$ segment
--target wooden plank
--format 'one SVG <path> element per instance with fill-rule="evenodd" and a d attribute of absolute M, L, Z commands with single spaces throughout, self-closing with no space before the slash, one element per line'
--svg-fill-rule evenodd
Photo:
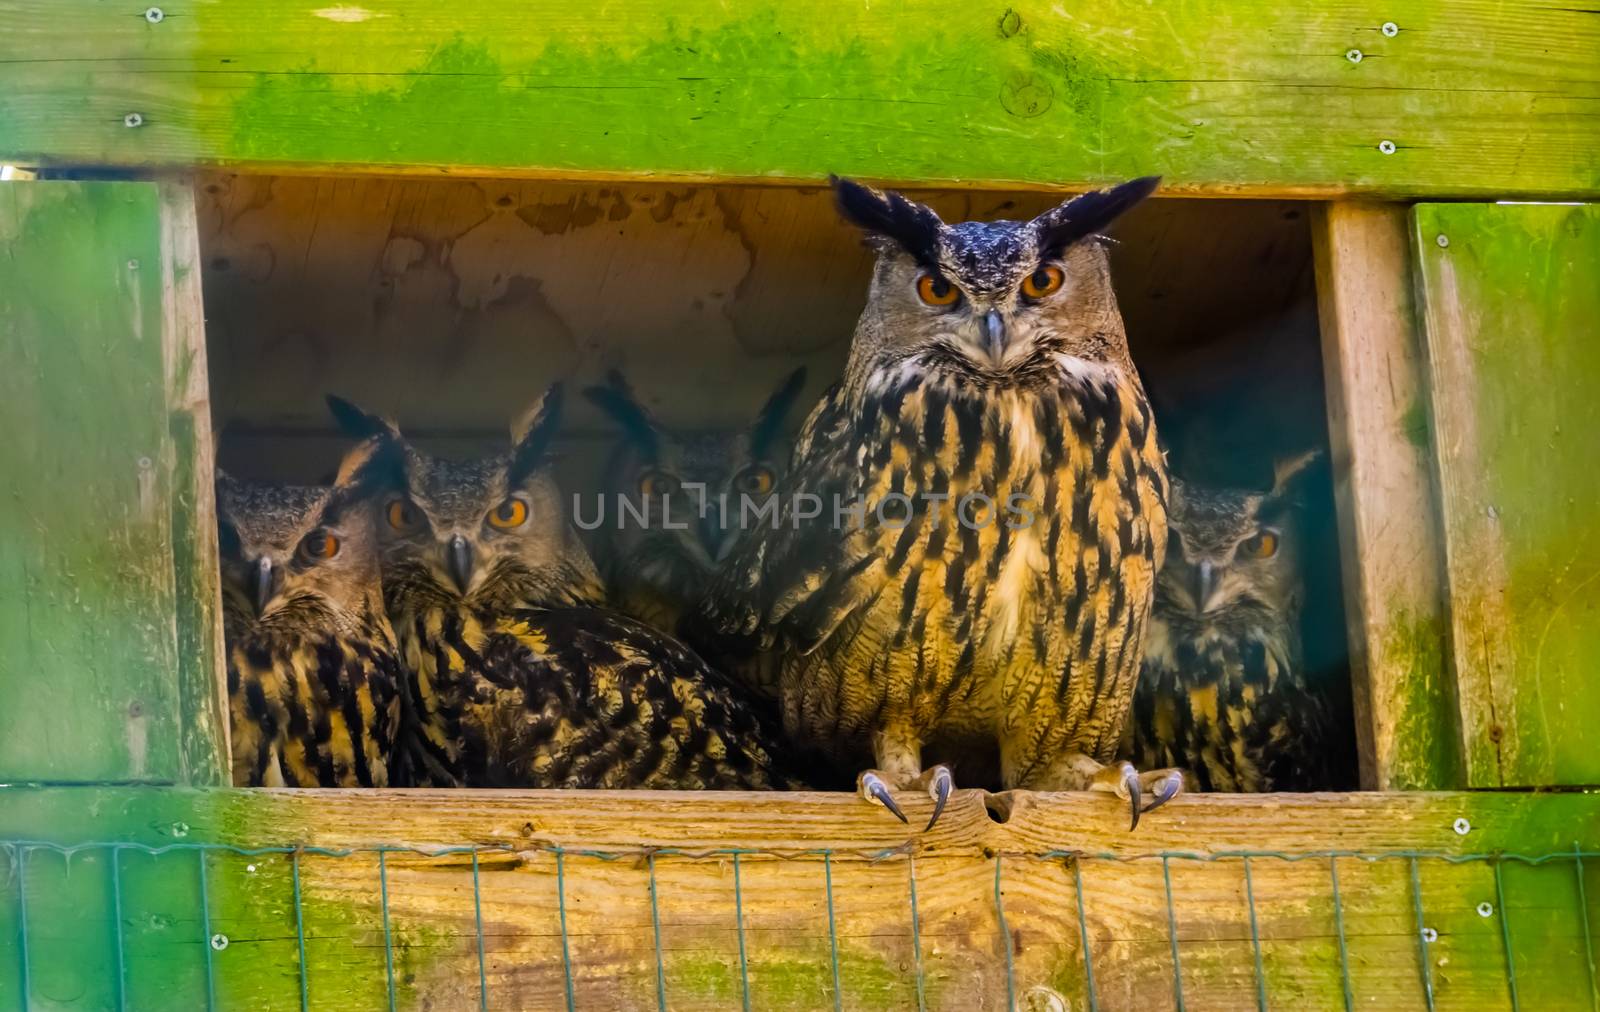
<path fill-rule="evenodd" d="M 174 584 L 174 515 L 190 515 L 174 489 L 174 468 L 193 447 L 175 446 L 169 424 L 166 353 L 186 327 L 188 342 L 197 341 L 198 314 L 176 303 L 198 298 L 193 217 L 178 222 L 153 184 L 25 183 L 0 188 L 0 426 L 11 435 L 0 455 L 9 490 L 0 503 L 0 780 L 91 781 L 214 782 L 221 762 L 213 710 L 209 737 L 202 714 L 185 705 L 178 625 L 182 595 Z M 216 681 L 208 671 L 201 691 L 215 694 Z"/>
<path fill-rule="evenodd" d="M 1443 513 L 1455 666 L 1460 690 L 1469 785 L 1498 786 L 1600 783 L 1600 757 L 1592 747 L 1593 730 L 1600 722 L 1600 689 L 1592 675 L 1600 648 L 1600 531 L 1593 522 L 1600 503 L 1600 471 L 1593 466 L 1593 435 L 1600 427 L 1600 210 L 1594 206 L 1418 205 L 1413 214 Z"/>
<path fill-rule="evenodd" d="M 1426 371 L 1413 305 L 1407 209 L 1397 205 L 1334 203 L 1319 209 L 1313 225 L 1330 439 L 1337 504 L 1363 784 L 1378 789 L 1442 789 L 1465 786 L 1457 701 L 1448 655 L 1448 630 L 1444 604 L 1442 548 L 1428 431 Z"/>
<path fill-rule="evenodd" d="M 849 795 L 478 791 L 380 792 L 0 788 L 0 864 L 17 863 L 17 839 L 33 840 L 24 875 L 0 874 L 0 966 L 18 965 L 18 881 L 26 882 L 34 991 L 67 1008 L 111 1003 L 115 947 L 69 956 L 68 939 L 121 938 L 121 985 L 134 1004 L 196 1005 L 206 997 L 206 932 L 226 936 L 224 948 L 209 948 L 218 1007 L 296 1007 L 302 983 L 313 1008 L 370 1008 L 387 1002 L 391 967 L 399 1007 L 472 1007 L 485 987 L 490 1006 L 559 1009 L 577 1007 L 656 1007 L 660 991 L 674 1010 L 738 1007 L 747 982 L 753 1008 L 832 1006 L 835 947 L 844 1008 L 910 1008 L 922 998 L 929 1009 L 1011 1009 L 1008 993 L 1036 1008 L 1054 994 L 1075 1008 L 1168 1008 L 1180 990 L 1188 1008 L 1252 1008 L 1261 989 L 1272 1007 L 1344 1009 L 1344 972 L 1355 1003 L 1386 1008 L 1423 1007 L 1426 964 L 1439 1008 L 1505 1007 L 1511 966 L 1526 1008 L 1588 1007 L 1593 995 L 1584 973 L 1585 918 L 1600 916 L 1593 888 L 1580 903 L 1572 847 L 1600 842 L 1600 799 L 1584 795 L 1441 793 L 1182 797 L 1129 834 L 1117 803 L 1091 794 L 958 794 L 936 830 L 919 836 Z M 199 848 L 298 847 L 294 852 L 207 852 L 207 907 L 198 898 Z M 120 893 L 110 894 L 112 853 L 95 845 L 66 861 L 54 847 L 117 840 Z M 1487 856 L 1508 851 L 1501 885 Z M 1417 924 L 1437 933 L 1424 952 Z M 1512 918 L 1509 959 L 1501 915 Z"/>
<path fill-rule="evenodd" d="M 89 0 L 4 0 L 0 23 L 0 157 L 23 162 L 136 166 L 237 165 L 255 169 L 372 170 L 550 176 L 820 180 L 830 170 L 902 182 L 1070 187 L 1161 171 L 1173 189 L 1225 193 L 1441 195 L 1594 194 L 1600 191 L 1600 136 L 1594 129 L 1600 26 L 1583 8 L 1523 1 L 1425 0 L 1393 9 L 1348 2 L 1317 6 L 1194 0 L 1152 8 L 1141 0 L 1116 0 L 1085 10 L 1034 0 L 988 5 L 946 0 L 909 6 L 631 1 L 597 9 L 550 2 L 451 5 L 405 0 L 318 7 L 288 0 L 172 6 L 159 18 Z"/>

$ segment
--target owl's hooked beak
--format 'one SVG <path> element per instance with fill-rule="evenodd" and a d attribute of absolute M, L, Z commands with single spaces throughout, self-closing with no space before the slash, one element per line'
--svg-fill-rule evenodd
<path fill-rule="evenodd" d="M 1194 589 L 1196 609 L 1201 615 L 1211 611 L 1215 605 L 1214 598 L 1220 582 L 1220 578 L 1213 563 L 1208 560 L 1202 560 L 1195 566 L 1196 583 Z"/>
<path fill-rule="evenodd" d="M 255 564 L 255 577 L 252 589 L 252 601 L 256 616 L 260 617 L 264 612 L 267 605 L 275 595 L 277 587 L 276 572 L 271 559 L 263 556 Z"/>
<path fill-rule="evenodd" d="M 1002 359 L 1007 341 L 1007 329 L 1004 317 L 998 309 L 990 309 L 982 316 L 981 325 L 986 346 L 991 357 L 997 362 Z"/>
<path fill-rule="evenodd" d="M 452 537 L 447 546 L 447 565 L 452 580 L 462 595 L 466 593 L 473 574 L 473 562 L 471 546 L 462 535 L 458 534 Z"/>

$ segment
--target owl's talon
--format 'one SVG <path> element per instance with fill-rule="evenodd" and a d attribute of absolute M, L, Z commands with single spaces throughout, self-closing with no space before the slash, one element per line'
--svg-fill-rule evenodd
<path fill-rule="evenodd" d="M 1182 792 L 1184 784 L 1184 773 L 1176 768 L 1156 774 L 1160 779 L 1151 803 L 1144 808 L 1143 812 L 1150 812 L 1160 807 Z"/>
<path fill-rule="evenodd" d="M 953 789 L 953 778 L 948 768 L 940 765 L 929 772 L 928 792 L 935 802 L 934 810 L 923 832 L 931 830 L 942 814 Z"/>
<path fill-rule="evenodd" d="M 909 824 L 908 820 L 895 801 L 886 783 L 876 774 L 870 771 L 862 773 L 859 780 L 859 791 L 864 799 L 882 805 L 902 822 Z"/>
<path fill-rule="evenodd" d="M 1127 792 L 1131 807 L 1131 817 L 1130 832 L 1136 829 L 1141 815 L 1142 785 L 1140 774 L 1129 765 L 1124 769 L 1122 783 Z"/>

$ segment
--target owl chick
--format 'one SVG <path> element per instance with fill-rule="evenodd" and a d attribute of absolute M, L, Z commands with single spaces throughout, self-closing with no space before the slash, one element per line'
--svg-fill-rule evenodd
<path fill-rule="evenodd" d="M 1317 456 L 1315 452 L 1278 462 L 1270 492 L 1207 488 L 1174 478 L 1169 509 L 1173 544 L 1159 577 L 1131 726 L 1136 761 L 1183 766 L 1201 790 L 1249 792 L 1324 789 L 1331 781 L 1330 709 L 1327 701 L 1309 685 L 1302 662 L 1299 620 L 1303 594 L 1298 507 L 1291 490 L 1293 478 Z"/>
<path fill-rule="evenodd" d="M 399 640 L 408 693 L 418 726 L 415 765 L 424 780 L 436 785 L 603 788 L 754 788 L 779 785 L 769 746 L 754 715 L 713 670 L 678 642 L 614 611 L 603 610 L 600 579 L 563 507 L 558 489 L 544 466 L 559 414 L 560 387 L 554 387 L 525 424 L 514 426 L 511 451 L 491 459 L 461 462 L 428 456 L 404 440 L 394 426 L 333 397 L 329 403 L 347 432 L 379 442 L 386 482 L 372 499 L 380 541 L 386 604 Z"/>
<path fill-rule="evenodd" d="M 663 427 L 641 403 L 620 373 L 610 372 L 606 384 L 584 390 L 585 396 L 618 422 L 624 434 L 608 465 L 608 492 L 629 502 L 634 512 L 608 513 L 598 553 L 613 606 L 659 630 L 675 634 L 684 611 L 702 596 L 710 576 L 731 550 L 738 533 L 738 511 L 742 496 L 767 498 L 786 469 L 789 448 L 782 429 L 789 413 L 805 382 L 805 369 L 793 371 L 761 408 L 748 428 L 737 430 L 681 431 Z"/>
<path fill-rule="evenodd" d="M 1146 621 L 1166 543 L 1166 479 L 1151 409 L 1132 363 L 1098 231 L 1149 194 L 1158 180 L 1142 179 L 1070 200 L 1030 221 L 944 223 L 931 209 L 901 196 L 835 180 L 841 213 L 864 230 L 878 254 L 866 308 L 855 332 L 843 378 L 811 414 L 800 433 L 789 478 L 780 486 L 781 523 L 744 534 L 698 616 L 708 635 L 741 638 L 781 653 L 783 718 L 792 737 L 827 748 L 840 763 L 874 762 L 857 780 L 860 793 L 904 819 L 892 791 L 920 786 L 932 794 L 936 821 L 952 786 L 947 767 L 923 768 L 923 754 L 998 744 L 1002 781 L 1008 788 L 1108 790 L 1129 801 L 1137 824 L 1143 791 L 1153 790 L 1152 809 L 1182 788 L 1181 772 L 1141 773 L 1114 761 L 1136 680 Z"/>
<path fill-rule="evenodd" d="M 219 474 L 217 493 L 234 783 L 241 786 L 398 786 L 406 780 L 402 765 L 400 675 L 394 637 L 382 600 L 377 542 L 359 478 L 373 445 L 362 445 L 348 455 L 332 488 L 247 484 Z"/>

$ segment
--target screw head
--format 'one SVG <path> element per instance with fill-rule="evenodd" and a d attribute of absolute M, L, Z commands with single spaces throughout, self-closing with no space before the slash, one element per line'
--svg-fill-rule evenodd
<path fill-rule="evenodd" d="M 1424 941 L 1428 943 L 1432 943 L 1438 941 L 1438 932 L 1434 929 L 1430 927 L 1424 927 L 1421 931 L 1421 936 Z"/>
<path fill-rule="evenodd" d="M 257 865 L 253 864 L 247 864 L 246 869 L 247 873 L 254 873 L 257 869 Z"/>
<path fill-rule="evenodd" d="M 187 837 L 190 829 L 186 823 L 180 821 L 172 824 L 171 829 L 173 836 L 177 838 Z"/>
<path fill-rule="evenodd" d="M 140 261 L 136 259 L 129 259 L 126 263 L 126 267 L 130 270 L 137 270 L 140 266 Z"/>
<path fill-rule="evenodd" d="M 136 112 L 132 112 L 125 115 L 123 120 L 125 127 L 132 128 L 136 128 L 142 126 L 143 122 L 142 114 Z"/>
<path fill-rule="evenodd" d="M 1393 154 L 1397 149 L 1393 141 L 1389 140 L 1382 140 L 1378 145 L 1378 150 L 1385 155 Z"/>
<path fill-rule="evenodd" d="M 212 935 L 210 939 L 210 944 L 213 949 L 217 951 L 225 950 L 230 945 L 230 939 L 224 934 L 218 933 Z"/>
<path fill-rule="evenodd" d="M 1472 827 L 1469 821 L 1465 817 L 1460 817 L 1455 820 L 1452 828 L 1457 835 L 1465 836 L 1471 831 Z"/>
<path fill-rule="evenodd" d="M 1483 918 L 1487 918 L 1493 915 L 1494 910 L 1493 905 L 1488 902 L 1480 902 L 1475 908 L 1478 915 Z"/>
<path fill-rule="evenodd" d="M 1353 64 L 1358 64 L 1363 60 L 1364 56 L 1361 50 L 1353 48 L 1348 50 L 1345 55 L 1346 59 Z"/>
<path fill-rule="evenodd" d="M 1449 244 L 1449 238 L 1444 234 L 1437 234 L 1435 241 L 1440 248 L 1448 248 Z"/>
<path fill-rule="evenodd" d="M 1399 27 L 1395 22 L 1390 21 L 1384 23 L 1381 27 L 1381 31 L 1384 36 L 1392 38 L 1398 35 Z"/>
<path fill-rule="evenodd" d="M 152 24 L 160 23 L 165 17 L 164 12 L 158 7 L 151 7 L 145 10 L 144 15 L 145 20 Z"/>

